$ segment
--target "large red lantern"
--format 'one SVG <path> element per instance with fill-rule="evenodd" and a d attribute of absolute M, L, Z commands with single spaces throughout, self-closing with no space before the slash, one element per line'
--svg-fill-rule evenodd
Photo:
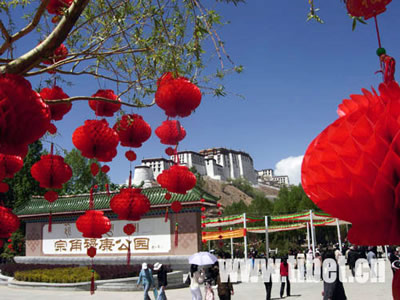
<path fill-rule="evenodd" d="M 177 117 L 175 116 L 185 117 L 190 115 L 192 111 L 198 107 L 201 101 L 201 91 L 197 86 L 184 77 L 180 77 L 174 78 L 171 72 L 167 72 L 158 80 L 158 88 L 155 95 L 156 104 L 165 111 L 166 115 L 170 117 Z"/>
<path fill-rule="evenodd" d="M 44 61 L 42 62 L 45 64 L 50 65 L 62 60 L 66 59 L 68 55 L 68 50 L 65 46 L 64 44 L 60 44 L 55 50 L 53 54 Z"/>
<path fill-rule="evenodd" d="M 381 96 L 363 89 L 363 95 L 351 95 L 349 100 L 344 100 L 338 111 L 340 118 L 321 132 L 309 146 L 305 154 L 302 166 L 302 185 L 307 194 L 320 208 L 338 218 L 351 222 L 353 226 L 350 230 L 348 237 L 350 242 L 360 245 L 375 245 L 400 244 L 400 216 L 399 212 L 400 204 L 400 160 L 398 149 L 400 149 L 400 86 L 394 81 L 380 84 L 379 89 Z"/>
<path fill-rule="evenodd" d="M 0 181 L 4 178 L 12 178 L 16 172 L 17 173 L 23 166 L 23 161 L 21 157 L 13 155 L 8 155 L 0 154 Z"/>
<path fill-rule="evenodd" d="M 136 228 L 134 224 L 126 224 L 123 228 L 124 233 L 128 235 L 129 236 L 133 234 L 136 230 Z"/>
<path fill-rule="evenodd" d="M 362 17 L 366 20 L 377 15 L 386 11 L 386 6 L 392 1 L 390 0 L 346 0 L 346 3 L 347 9 L 350 15 L 357 17 Z"/>
<path fill-rule="evenodd" d="M 20 226 L 20 222 L 17 216 L 13 214 L 11 210 L 10 209 L 3 206 L 0 206 L 0 238 L 9 238 L 13 232 L 17 230 Z"/>
<path fill-rule="evenodd" d="M 94 94 L 93 93 L 92 97 L 97 97 L 109 99 L 115 101 L 115 103 L 105 102 L 107 101 L 94 100 L 90 100 L 89 103 L 90 108 L 95 111 L 96 116 L 101 116 L 112 117 L 116 111 L 117 112 L 120 108 L 122 104 L 118 103 L 122 101 L 117 97 L 112 90 L 99 90 Z"/>
<path fill-rule="evenodd" d="M 62 15 L 64 10 L 68 8 L 73 2 L 73 0 L 50 0 L 46 8 L 49 14 L 51 14 Z"/>
<path fill-rule="evenodd" d="M 56 100 L 69 98 L 69 97 L 61 88 L 57 86 L 53 86 L 52 88 L 45 88 L 41 90 L 40 94 L 42 98 L 42 99 L 46 101 L 51 111 L 51 119 L 56 121 L 62 119 L 64 115 L 70 111 L 72 106 L 72 103 L 56 103 L 52 104 L 50 100 Z"/>
<path fill-rule="evenodd" d="M 119 140 L 118 135 L 115 130 L 109 127 L 108 122 L 104 120 L 86 120 L 84 125 L 77 128 L 73 134 L 72 139 L 73 143 L 77 149 L 81 151 L 82 156 L 89 158 L 96 158 L 100 161 L 107 162 L 111 161 L 117 154 L 117 147 Z"/>
<path fill-rule="evenodd" d="M 167 120 L 162 123 L 155 131 L 156 135 L 160 138 L 160 142 L 163 144 L 170 145 L 175 145 L 185 138 L 186 134 L 186 133 L 185 129 L 181 126 L 179 121 L 175 120 Z"/>
<path fill-rule="evenodd" d="M 52 189 L 58 189 L 62 188 L 62 185 L 68 181 L 72 176 L 72 170 L 70 166 L 64 162 L 64 158 L 58 155 L 48 154 L 50 155 L 42 155 L 40 160 L 33 165 L 31 169 L 31 173 L 32 177 L 40 183 L 40 187 Z"/>
<path fill-rule="evenodd" d="M 103 234 L 107 233 L 111 228 L 111 223 L 108 217 L 104 216 L 103 211 L 91 210 L 87 210 L 85 214 L 79 217 L 76 222 L 76 226 L 78 231 L 82 232 L 84 238 L 101 238 Z"/>
<path fill-rule="evenodd" d="M 50 109 L 42 100 L 39 94 L 32 90 L 31 84 L 21 76 L 12 74 L 2 74 L 0 78 L 0 153 L 20 156 L 24 158 L 28 150 L 28 144 L 35 142 L 45 134 L 50 124 Z"/>
<path fill-rule="evenodd" d="M 121 189 L 120 193 L 116 195 L 111 199 L 110 204 L 110 208 L 117 214 L 119 219 L 124 220 L 136 221 L 140 220 L 142 216 L 150 210 L 151 205 L 149 199 L 145 195 L 141 193 L 141 189 L 133 188 L 124 188 L 126 189 Z"/>
<path fill-rule="evenodd" d="M 151 128 L 149 124 L 143 120 L 142 116 L 135 114 L 126 114 L 115 124 L 113 128 L 118 134 L 121 142 L 121 146 L 132 147 L 141 147 L 143 142 L 147 141 L 151 135 Z"/>
<path fill-rule="evenodd" d="M 164 170 L 157 178 L 157 182 L 164 188 L 173 193 L 184 194 L 188 191 L 192 189 L 196 184 L 196 176 L 185 166 L 177 165 L 173 165 L 168 169 Z"/>

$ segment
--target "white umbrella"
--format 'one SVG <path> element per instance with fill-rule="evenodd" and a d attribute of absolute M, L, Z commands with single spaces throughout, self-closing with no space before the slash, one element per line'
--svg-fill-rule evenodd
<path fill-rule="evenodd" d="M 212 254 L 208 252 L 199 252 L 189 257 L 189 263 L 192 264 L 201 266 L 206 265 L 211 265 L 215 263 L 218 260 L 217 257 Z"/>

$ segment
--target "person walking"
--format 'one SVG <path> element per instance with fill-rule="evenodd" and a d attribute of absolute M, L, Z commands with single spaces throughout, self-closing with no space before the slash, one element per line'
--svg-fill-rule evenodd
<path fill-rule="evenodd" d="M 270 274 L 269 278 L 264 278 L 264 283 L 266 291 L 266 300 L 271 300 L 272 286 L 272 275 Z M 266 269 L 268 269 L 268 260 L 265 256 L 266 264 Z"/>
<path fill-rule="evenodd" d="M 192 300 L 202 300 L 202 296 L 200 288 L 200 283 L 201 285 L 204 281 L 204 275 L 198 270 L 198 266 L 193 264 L 190 267 L 190 271 L 189 275 L 190 281 L 190 288 L 192 296 Z"/>
<path fill-rule="evenodd" d="M 158 289 L 159 289 L 158 294 L 157 300 L 167 300 L 165 289 L 167 285 L 167 272 L 165 268 L 162 264 L 157 262 L 158 263 L 154 264 L 154 271 L 157 271 Z"/>
<path fill-rule="evenodd" d="M 340 281 L 339 272 L 339 265 L 340 264 L 336 263 L 336 259 L 335 255 L 333 251 L 328 251 L 325 255 L 324 260 L 327 259 L 332 259 L 336 265 L 336 270 L 330 272 L 336 272 L 336 277 L 334 281 L 330 282 L 324 281 L 323 300 L 345 300 L 347 299 L 342 282 Z M 325 274 L 324 278 L 328 278 L 328 274 Z M 334 274 L 329 274 L 330 277 L 334 277 Z"/>
<path fill-rule="evenodd" d="M 283 297 L 285 287 L 285 283 L 287 283 L 286 293 L 289 298 L 290 294 L 290 290 L 289 271 L 289 266 L 287 262 L 287 257 L 283 258 L 281 263 L 280 266 L 281 284 L 280 294 L 280 298 L 284 298 Z"/>
<path fill-rule="evenodd" d="M 226 282 L 222 282 L 219 271 L 219 267 L 217 266 L 215 267 L 216 275 L 216 279 L 218 296 L 220 300 L 231 300 L 231 295 L 235 294 L 234 293 L 233 287 L 231 281 L 230 283 L 230 278 L 228 274 L 228 281 Z"/>
<path fill-rule="evenodd" d="M 137 283 L 137 285 L 138 285 L 142 284 L 144 288 L 144 300 L 151 300 L 151 299 L 148 294 L 148 293 L 150 289 L 153 284 L 153 277 L 152 272 L 148 267 L 147 263 L 143 263 L 142 266 Z"/>
<path fill-rule="evenodd" d="M 350 247 L 350 250 L 348 254 L 348 265 L 351 271 L 353 278 L 355 275 L 355 268 L 356 262 L 359 257 L 359 254 L 357 250 L 356 245 L 355 247 L 354 245 Z"/>

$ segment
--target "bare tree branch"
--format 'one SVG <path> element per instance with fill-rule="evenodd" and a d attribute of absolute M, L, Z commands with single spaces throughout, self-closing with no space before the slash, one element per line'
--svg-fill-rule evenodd
<path fill-rule="evenodd" d="M 102 101 L 116 104 L 116 101 L 114 100 L 109 99 L 100 97 L 96 97 L 78 96 L 74 96 L 76 97 L 64 98 L 66 99 L 48 100 L 44 100 L 47 104 L 68 103 L 76 101 L 87 101 L 91 100 Z M 155 103 L 155 99 L 153 99 L 153 100 L 150 104 L 146 104 L 138 105 L 125 102 L 118 102 L 118 104 L 121 104 L 130 107 L 150 107 L 154 105 Z"/>
<path fill-rule="evenodd" d="M 0 67 L 0 74 L 8 73 L 15 74 L 24 74 L 36 66 L 45 58 L 52 54 L 55 50 L 66 38 L 85 8 L 88 4 L 90 0 L 81 0 L 79 1 L 74 1 L 70 7 L 66 12 L 57 26 L 45 40 L 34 48 L 8 64 Z"/>

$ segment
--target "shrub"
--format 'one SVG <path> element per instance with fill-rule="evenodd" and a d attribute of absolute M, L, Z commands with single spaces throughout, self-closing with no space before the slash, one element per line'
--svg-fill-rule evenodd
<path fill-rule="evenodd" d="M 71 283 L 86 282 L 91 280 L 92 270 L 88 267 L 72 267 L 68 268 L 64 268 L 42 269 L 38 269 L 26 271 L 17 271 L 13 274 L 15 279 L 21 281 L 37 282 L 58 283 Z M 100 279 L 99 273 L 95 272 L 94 276 L 96 280 Z"/>

